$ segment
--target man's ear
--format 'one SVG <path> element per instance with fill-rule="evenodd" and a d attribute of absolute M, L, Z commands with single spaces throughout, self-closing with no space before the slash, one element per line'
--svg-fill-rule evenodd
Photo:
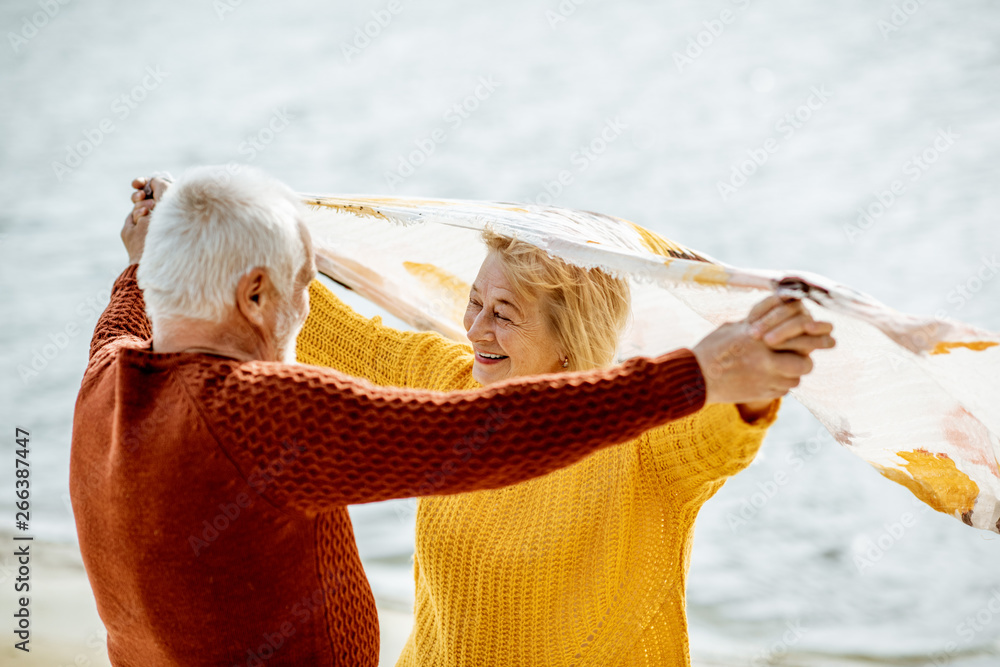
<path fill-rule="evenodd" d="M 267 327 L 264 316 L 265 308 L 270 305 L 268 301 L 271 294 L 271 282 L 266 269 L 262 267 L 255 267 L 240 278 L 236 290 L 236 307 L 248 321 L 262 328 Z"/>

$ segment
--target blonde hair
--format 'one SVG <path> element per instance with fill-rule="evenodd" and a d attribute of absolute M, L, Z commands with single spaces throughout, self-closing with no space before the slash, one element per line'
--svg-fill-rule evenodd
<path fill-rule="evenodd" d="M 630 293 L 627 280 L 614 277 L 600 269 L 585 269 L 550 256 L 543 250 L 531 244 L 484 230 L 482 237 L 489 251 L 501 261 L 502 269 L 516 295 L 521 298 L 538 300 L 551 331 L 569 361 L 566 370 L 588 370 L 616 363 L 619 339 L 630 314 Z"/>

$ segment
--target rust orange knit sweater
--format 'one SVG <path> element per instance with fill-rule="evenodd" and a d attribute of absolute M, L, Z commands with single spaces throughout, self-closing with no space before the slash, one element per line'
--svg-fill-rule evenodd
<path fill-rule="evenodd" d="M 575 462 L 609 443 L 627 440 L 652 427 L 696 412 L 704 403 L 704 381 L 693 353 L 684 349 L 653 360 L 637 359 L 612 369 L 507 382 L 482 390 L 450 393 L 378 387 L 330 369 L 259 361 L 244 362 L 205 353 L 155 353 L 133 264 L 115 280 L 110 303 L 97 324 L 74 416 L 69 484 L 82 555 L 108 635 L 110 661 L 117 666 L 204 665 L 311 665 L 376 666 L 379 658 L 376 608 L 357 553 L 345 505 L 431 493 L 448 494 L 500 487 L 538 476 Z"/>

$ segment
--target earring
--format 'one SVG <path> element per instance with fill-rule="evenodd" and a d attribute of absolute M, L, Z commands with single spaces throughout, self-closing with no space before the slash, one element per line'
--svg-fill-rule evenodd
<path fill-rule="evenodd" d="M 562 366 L 563 368 L 567 368 L 569 364 L 569 360 L 568 357 L 565 357 L 563 361 Z"/>

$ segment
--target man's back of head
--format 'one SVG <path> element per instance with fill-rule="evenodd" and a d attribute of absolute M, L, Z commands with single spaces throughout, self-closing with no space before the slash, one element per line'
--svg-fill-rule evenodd
<path fill-rule="evenodd" d="M 304 206 L 289 187 L 256 169 L 243 167 L 234 175 L 227 167 L 206 166 L 188 170 L 167 191 L 153 213 L 137 275 L 153 326 L 159 318 L 183 317 L 218 321 L 233 304 L 233 295 L 238 279 L 254 266 L 268 267 L 277 288 L 289 295 L 293 279 L 306 260 L 300 229 Z"/>
<path fill-rule="evenodd" d="M 303 221 L 304 207 L 291 188 L 255 169 L 243 167 L 235 173 L 226 167 L 201 167 L 190 170 L 168 188 L 153 212 L 137 273 L 138 286 L 142 289 L 157 351 L 174 351 L 190 348 L 247 358 L 289 359 L 289 344 L 304 319 L 301 297 L 303 271 L 311 261 L 311 244 Z M 259 314 L 252 312 L 261 305 L 264 293 L 258 294 L 247 277 L 256 270 L 271 289 L 271 311 Z M 222 349 L 218 342 L 221 338 L 240 341 L 236 350 Z M 256 349 L 278 347 L 275 353 L 258 354 Z M 274 344 L 257 342 L 273 338 Z"/>

